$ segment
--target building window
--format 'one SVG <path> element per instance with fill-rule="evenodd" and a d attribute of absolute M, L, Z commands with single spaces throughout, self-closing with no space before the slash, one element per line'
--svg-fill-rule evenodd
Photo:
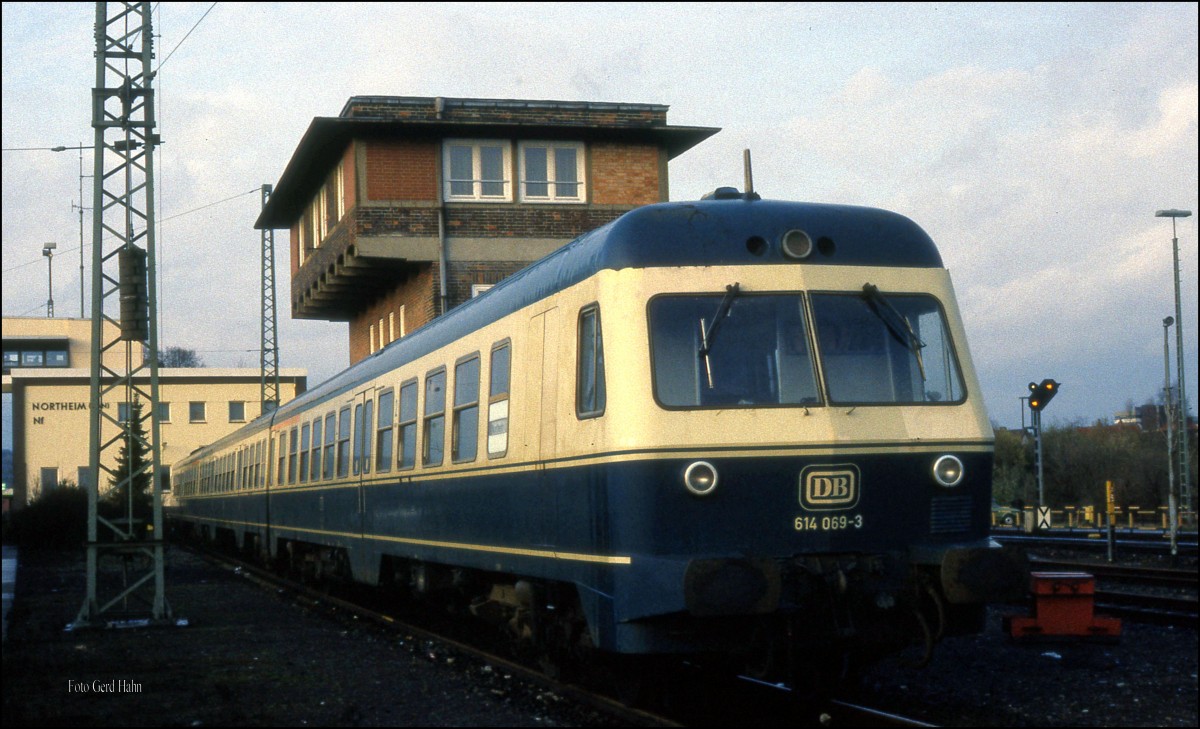
<path fill-rule="evenodd" d="M 160 402 L 158 408 L 158 414 L 160 422 L 165 423 L 171 422 L 171 402 Z"/>
<path fill-rule="evenodd" d="M 189 422 L 196 423 L 202 423 L 206 422 L 206 415 L 205 402 L 197 402 L 193 401 L 189 403 Z"/>
<path fill-rule="evenodd" d="M 376 351 L 375 342 L 376 342 L 375 325 L 369 325 L 369 348 L 371 355 Z"/>
<path fill-rule="evenodd" d="M 520 199 L 525 202 L 585 202 L 585 191 L 583 168 L 584 148 L 582 143 L 521 142 L 520 147 Z"/>
<path fill-rule="evenodd" d="M 118 403 L 118 421 L 122 423 L 128 422 L 130 418 L 130 403 Z"/>
<path fill-rule="evenodd" d="M 245 422 L 245 401 L 229 401 L 229 422 Z"/>
<path fill-rule="evenodd" d="M 45 363 L 47 367 L 68 367 L 68 355 L 67 351 L 57 350 L 47 350 Z"/>
<path fill-rule="evenodd" d="M 26 351 L 21 353 L 21 365 L 27 367 L 40 367 L 44 365 L 44 353 L 41 351 Z"/>
<path fill-rule="evenodd" d="M 509 170 L 511 169 L 510 145 L 503 141 L 448 140 L 444 147 L 443 173 L 445 181 L 445 199 L 459 201 L 508 201 L 512 199 Z"/>
<path fill-rule="evenodd" d="M 58 487 L 59 483 L 58 471 L 58 467 L 44 467 L 40 469 L 41 475 L 41 493 L 44 494 Z"/>
<path fill-rule="evenodd" d="M 471 284 L 471 297 L 474 298 L 491 289 L 494 284 Z"/>
<path fill-rule="evenodd" d="M 388 318 L 389 324 L 389 334 L 388 336 L 389 342 L 395 341 L 396 337 L 395 330 L 395 312 L 389 312 Z"/>

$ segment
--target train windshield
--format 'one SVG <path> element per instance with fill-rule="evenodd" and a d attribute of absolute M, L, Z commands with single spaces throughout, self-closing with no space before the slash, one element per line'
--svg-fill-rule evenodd
<path fill-rule="evenodd" d="M 667 408 L 806 406 L 827 402 L 838 405 L 901 404 L 961 402 L 966 394 L 939 301 L 929 295 L 883 294 L 870 285 L 855 293 L 823 293 L 811 295 L 811 323 L 802 294 L 743 294 L 734 284 L 723 294 L 658 296 L 648 306 L 655 397 Z M 824 397 L 818 385 L 813 348 L 815 342 L 824 378 Z"/>
<path fill-rule="evenodd" d="M 737 295 L 736 285 L 724 294 L 693 296 L 661 296 L 649 303 L 649 315 L 656 398 L 666 407 L 742 407 L 818 404 L 819 398 L 802 298 L 798 295 Z"/>
<path fill-rule="evenodd" d="M 936 299 L 927 295 L 883 294 L 868 284 L 860 294 L 813 294 L 812 301 L 817 346 L 820 352 L 828 397 L 832 404 L 895 404 L 960 402 L 965 393 L 942 310 Z"/>

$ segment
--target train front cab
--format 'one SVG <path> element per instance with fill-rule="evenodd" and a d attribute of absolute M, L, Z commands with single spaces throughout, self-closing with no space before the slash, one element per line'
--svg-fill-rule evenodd
<path fill-rule="evenodd" d="M 583 448 L 608 455 L 603 461 L 608 551 L 629 557 L 628 564 L 580 590 L 598 646 L 620 652 L 726 651 L 743 645 L 765 625 L 879 644 L 912 638 L 915 625 L 933 636 L 978 628 L 984 602 L 1011 593 L 1024 569 L 988 539 L 993 437 L 982 403 L 946 270 L 850 267 L 732 267 L 627 269 L 601 272 L 598 298 L 605 326 L 606 414 L 559 431 L 560 460 Z M 571 548 L 574 534 L 595 534 L 595 525 L 571 524 L 569 510 L 559 510 L 561 546 Z"/>

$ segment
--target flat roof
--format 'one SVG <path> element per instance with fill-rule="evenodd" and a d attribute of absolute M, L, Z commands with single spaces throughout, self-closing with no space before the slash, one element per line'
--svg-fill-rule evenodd
<path fill-rule="evenodd" d="M 430 118 L 427 114 L 347 117 L 348 110 L 355 105 L 380 105 L 423 110 L 436 99 L 412 97 L 356 97 L 350 98 L 339 117 L 315 117 L 307 129 L 254 225 L 255 229 L 286 229 L 299 219 L 314 194 L 353 139 L 442 139 L 452 137 L 486 138 L 520 138 L 573 141 L 610 141 L 653 144 L 665 148 L 670 160 L 720 131 L 716 127 L 673 126 L 653 121 L 642 123 L 598 123 L 585 114 L 572 121 L 570 116 L 542 122 L 514 119 L 510 121 L 463 118 Z M 465 108 L 585 110 L 603 118 L 604 112 L 644 112 L 665 115 L 666 106 L 661 105 L 597 102 L 535 101 L 474 99 L 442 99 L 456 110 Z"/>

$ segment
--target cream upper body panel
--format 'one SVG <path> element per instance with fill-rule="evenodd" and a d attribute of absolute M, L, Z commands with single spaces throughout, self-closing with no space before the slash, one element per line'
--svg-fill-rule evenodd
<path fill-rule="evenodd" d="M 604 321 L 605 363 L 609 391 L 605 420 L 581 450 L 564 435 L 559 442 L 560 455 L 594 449 L 609 452 L 716 447 L 770 449 L 870 447 L 874 444 L 905 444 L 918 449 L 924 442 L 944 447 L 947 441 L 985 447 L 994 437 L 985 413 L 948 273 L 943 269 L 872 268 L 853 266 L 822 266 L 774 265 L 755 267 L 652 268 L 602 272 L 597 278 Z M 667 409 L 655 400 L 652 381 L 647 302 L 656 295 L 691 292 L 719 296 L 735 281 L 743 294 L 794 292 L 860 292 L 867 282 L 888 293 L 925 293 L 941 301 L 967 393 L 961 403 L 843 406 L 829 404 L 716 409 Z M 560 419 L 570 414 L 564 409 L 559 409 Z"/>

